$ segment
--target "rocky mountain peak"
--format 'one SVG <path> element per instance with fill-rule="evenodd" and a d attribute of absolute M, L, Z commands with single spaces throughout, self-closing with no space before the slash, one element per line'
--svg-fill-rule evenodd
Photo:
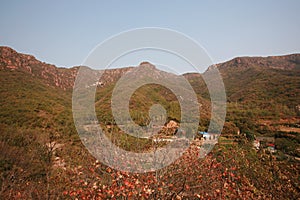
<path fill-rule="evenodd" d="M 264 68 L 268 68 L 284 70 L 289 70 L 300 69 L 300 54 L 293 54 L 289 55 L 279 56 L 257 57 L 237 57 L 227 62 L 221 63 L 216 65 L 219 69 L 223 69 L 232 67 L 239 68 L 259 67 Z"/>
<path fill-rule="evenodd" d="M 140 63 L 138 67 L 142 68 L 146 68 L 154 70 L 155 69 L 157 68 L 154 66 L 154 65 L 147 61 L 144 61 Z"/>

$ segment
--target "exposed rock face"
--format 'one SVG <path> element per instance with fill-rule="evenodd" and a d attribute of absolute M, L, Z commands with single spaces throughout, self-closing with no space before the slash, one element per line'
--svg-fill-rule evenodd
<path fill-rule="evenodd" d="M 101 86 L 104 86 L 108 84 L 116 82 L 117 80 L 121 78 L 121 76 L 127 72 L 131 69 L 133 68 L 131 67 L 127 67 L 125 68 L 114 69 L 110 69 L 104 70 L 104 71 L 99 81 Z"/>
<path fill-rule="evenodd" d="M 74 84 L 75 79 L 79 68 L 78 66 L 71 68 L 59 68 L 54 65 L 45 63 L 38 60 L 33 56 L 16 52 L 16 51 L 11 48 L 7 47 L 0 47 L 0 70 L 22 71 L 30 74 L 35 77 L 42 79 L 47 85 L 51 86 L 58 87 L 64 90 L 72 89 Z M 112 69 L 108 69 L 104 70 L 97 85 L 101 87 L 115 82 L 120 79 L 122 75 L 132 69 L 132 67 L 125 67 L 127 68 Z M 148 62 L 143 62 L 138 66 L 141 68 L 155 68 L 155 66 Z"/>
<path fill-rule="evenodd" d="M 154 65 L 150 63 L 145 61 L 146 62 L 141 62 L 139 66 L 141 68 L 149 68 L 153 70 L 155 69 L 155 66 Z"/>
<path fill-rule="evenodd" d="M 13 70 L 17 69 L 21 69 L 30 72 L 28 73 L 32 73 L 32 69 L 29 65 L 36 64 L 36 59 L 32 56 L 31 55 L 19 54 L 15 51 L 12 49 L 8 47 L 1 47 L 0 50 L 0 56 L 1 62 L 0 69 L 4 69 L 7 68 Z"/>
<path fill-rule="evenodd" d="M 126 73 L 133 69 L 133 67 L 127 67 L 123 68 L 113 69 L 108 69 L 104 70 L 104 71 L 99 81 L 101 86 L 104 86 L 108 84 L 113 83 L 117 81 Z M 142 70 L 146 69 L 150 69 L 153 71 L 155 68 L 155 66 L 148 62 L 141 62 L 138 67 Z"/>
<path fill-rule="evenodd" d="M 8 70 L 13 70 L 22 71 L 31 75 L 42 79 L 47 85 L 52 86 L 58 87 L 65 90 L 72 88 L 78 68 L 76 67 L 70 69 L 62 68 L 57 68 L 56 66 L 38 61 L 34 56 L 18 53 L 14 50 L 8 47 L 0 47 L 0 69 L 3 70 L 7 69 Z"/>
<path fill-rule="evenodd" d="M 170 120 L 166 125 L 167 128 L 178 128 L 179 126 L 179 125 L 176 121 L 172 120 Z"/>
<path fill-rule="evenodd" d="M 79 67 L 67 68 L 59 68 L 54 65 L 49 64 L 42 62 L 38 60 L 33 56 L 19 53 L 12 49 L 8 47 L 0 47 L 0 70 L 22 71 L 30 74 L 35 77 L 42 79 L 47 85 L 51 86 L 58 87 L 64 90 L 71 89 L 73 88 L 74 83 Z M 101 77 L 99 81 L 99 85 L 103 86 L 116 81 L 125 73 L 132 68 L 123 68 L 119 69 L 111 69 L 105 70 Z"/>
<path fill-rule="evenodd" d="M 300 69 L 300 54 L 290 54 L 292 55 L 279 56 L 259 57 L 238 57 L 226 62 L 215 65 L 220 69 L 221 69 L 229 67 L 240 67 L 244 68 L 255 67 L 265 67 L 275 69 L 287 70 Z"/>
<path fill-rule="evenodd" d="M 8 47 L 0 47 L 0 70 L 22 71 L 40 79 L 48 85 L 60 88 L 64 90 L 72 89 L 79 67 L 67 68 L 58 68 L 54 65 L 49 64 L 39 61 L 33 56 L 16 52 L 16 51 Z M 300 69 L 300 54 L 291 54 L 293 55 L 262 57 L 238 57 L 226 62 L 215 65 L 221 70 L 234 67 L 235 68 L 243 68 L 256 67 L 286 70 Z M 114 83 L 123 75 L 133 68 L 131 66 L 126 68 L 112 69 L 108 69 L 104 71 L 98 83 L 98 86 L 104 86 L 108 84 Z M 142 62 L 138 67 L 141 69 L 153 69 L 156 67 L 148 62 Z M 189 73 L 184 76 L 189 79 L 194 78 L 201 77 L 201 75 L 196 73 Z M 155 70 L 159 74 L 159 70 Z"/>

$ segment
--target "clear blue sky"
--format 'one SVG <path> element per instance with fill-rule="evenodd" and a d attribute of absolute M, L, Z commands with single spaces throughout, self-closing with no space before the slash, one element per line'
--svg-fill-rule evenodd
<path fill-rule="evenodd" d="M 145 27 L 160 27 L 172 29 L 183 33 L 194 39 L 204 47 L 216 63 L 228 60 L 237 56 L 249 56 L 258 55 L 262 56 L 295 53 L 300 53 L 300 0 L 261 0 L 243 1 L 233 0 L 181 1 L 177 0 L 167 1 L 149 1 L 141 0 L 135 1 L 131 0 L 125 1 L 85 1 L 67 0 L 59 1 L 9 0 L 5 1 L 1 0 L 0 13 L 0 45 L 9 46 L 20 52 L 31 54 L 35 56 L 40 60 L 59 66 L 69 67 L 81 64 L 92 49 L 98 44 L 111 36 L 130 29 Z M 130 63 L 134 66 L 139 63 Z M 187 71 L 183 67 L 182 72 Z"/>

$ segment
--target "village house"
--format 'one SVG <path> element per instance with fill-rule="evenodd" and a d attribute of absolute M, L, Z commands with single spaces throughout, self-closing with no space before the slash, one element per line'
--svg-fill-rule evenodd
<path fill-rule="evenodd" d="M 269 137 L 260 136 L 256 137 L 256 138 L 253 143 L 254 148 L 256 148 L 257 150 L 257 145 L 258 145 L 257 143 L 259 143 L 259 145 L 258 149 L 263 148 L 264 149 L 268 150 L 269 152 L 274 153 L 276 152 L 275 145 L 275 138 L 273 137 Z M 255 145 L 255 141 L 257 141 L 256 144 Z"/>
<path fill-rule="evenodd" d="M 200 132 L 199 130 L 198 134 L 200 134 L 202 136 L 203 140 L 218 140 L 218 138 L 220 134 L 212 133 L 204 132 Z"/>

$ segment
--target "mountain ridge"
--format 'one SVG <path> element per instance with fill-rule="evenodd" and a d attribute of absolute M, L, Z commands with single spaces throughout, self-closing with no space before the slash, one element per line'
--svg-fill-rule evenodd
<path fill-rule="evenodd" d="M 0 69 L 19 70 L 26 72 L 38 77 L 45 79 L 48 85 L 56 86 L 64 90 L 71 89 L 74 83 L 76 75 L 80 66 L 74 66 L 70 68 L 60 67 L 37 60 L 34 56 L 27 54 L 20 53 L 13 49 L 9 47 L 5 46 L 0 46 Z M 277 69 L 286 70 L 300 70 L 300 54 L 296 53 L 295 54 L 291 54 L 279 56 L 256 57 L 237 57 L 225 62 L 219 63 L 209 67 L 206 71 L 208 71 L 210 67 L 216 66 L 220 71 L 225 70 L 229 68 L 245 68 L 256 67 Z M 123 68 L 109 69 L 104 71 L 103 78 L 103 85 L 116 80 L 129 70 L 132 67 L 121 67 Z M 197 76 L 192 74 L 200 74 L 195 72 L 181 74 L 186 77 Z M 146 62 L 141 62 L 140 65 L 146 64 Z"/>
<path fill-rule="evenodd" d="M 260 57 L 240 57 L 234 58 L 226 62 L 214 65 L 211 67 L 217 67 L 223 79 L 228 99 L 228 102 L 242 102 L 265 101 L 268 99 L 274 102 L 280 102 L 289 107 L 300 107 L 299 97 L 300 89 L 300 84 L 299 80 L 300 72 L 300 54 L 289 54 L 291 55 Z M 71 92 L 73 88 L 74 83 L 79 67 L 77 66 L 70 68 L 59 68 L 54 65 L 45 63 L 38 60 L 33 55 L 23 54 L 18 52 L 9 47 L 0 47 L 0 70 L 19 71 L 28 74 L 39 79 L 49 86 L 56 87 Z M 96 83 L 99 88 L 108 86 L 113 85 L 126 73 L 133 67 L 124 67 L 126 68 L 110 69 L 104 70 L 100 80 Z M 200 98 L 204 98 L 209 101 L 209 92 L 202 77 L 209 69 L 202 74 L 198 73 L 187 73 L 183 75 L 190 83 L 193 88 Z M 148 62 L 141 62 L 139 67 L 156 67 Z M 290 88 L 289 91 L 285 90 L 286 86 Z"/>
<path fill-rule="evenodd" d="M 242 67 L 240 66 L 247 67 L 256 66 L 272 68 L 274 69 L 291 70 L 295 69 L 298 70 L 300 69 L 300 56 L 299 52 L 294 54 L 290 54 L 278 56 L 274 56 L 260 57 L 256 56 L 252 57 L 248 56 L 242 57 L 236 57 L 228 61 L 221 63 L 216 64 L 216 66 L 220 69 L 224 69 L 222 68 L 230 66 L 235 67 Z M 289 63 L 289 65 L 286 64 Z"/>

